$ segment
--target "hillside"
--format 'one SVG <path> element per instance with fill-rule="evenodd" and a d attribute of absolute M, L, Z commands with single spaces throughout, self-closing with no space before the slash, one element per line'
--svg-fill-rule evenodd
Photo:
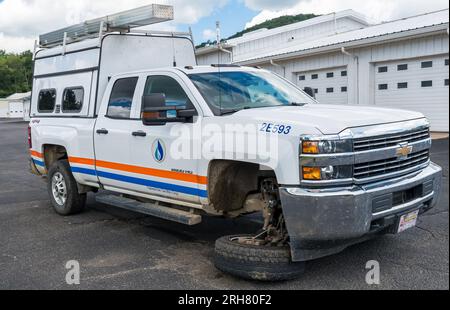
<path fill-rule="evenodd" d="M 307 20 L 319 16 L 314 14 L 299 14 L 297 15 L 288 15 L 269 20 L 254 26 L 250 27 L 231 36 L 223 40 L 225 41 L 239 37 L 245 34 L 251 32 L 264 28 L 271 29 L 291 24 Z M 196 46 L 199 48 L 216 43 L 216 41 L 208 41 Z"/>

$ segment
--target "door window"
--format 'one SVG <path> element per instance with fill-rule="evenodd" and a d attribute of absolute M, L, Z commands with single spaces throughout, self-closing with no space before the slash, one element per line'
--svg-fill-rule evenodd
<path fill-rule="evenodd" d="M 147 80 L 144 92 L 144 96 L 155 94 L 164 94 L 166 101 L 166 106 L 179 106 L 184 107 L 187 109 L 194 109 L 193 105 L 181 86 L 176 80 L 170 77 L 166 76 L 149 76 Z"/>
<path fill-rule="evenodd" d="M 108 106 L 107 117 L 118 119 L 130 119 L 131 115 L 131 111 L 133 99 L 136 87 L 138 81 L 138 77 L 133 77 L 131 78 L 126 78 L 117 80 L 114 85 L 111 94 Z"/>

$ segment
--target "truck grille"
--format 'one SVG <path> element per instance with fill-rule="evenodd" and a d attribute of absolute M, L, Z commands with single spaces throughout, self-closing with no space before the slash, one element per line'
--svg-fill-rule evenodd
<path fill-rule="evenodd" d="M 395 146 L 396 146 L 402 143 L 411 143 L 423 140 L 430 138 L 430 134 L 429 128 L 411 131 L 400 134 L 388 135 L 379 137 L 375 137 L 358 139 L 354 141 L 354 151 L 357 152 L 373 150 Z"/>
<path fill-rule="evenodd" d="M 376 161 L 359 164 L 354 165 L 354 178 L 358 180 L 374 177 L 380 176 L 393 173 L 400 172 L 416 167 L 419 167 L 423 164 L 427 163 L 430 159 L 430 154 L 429 150 L 419 152 L 410 154 L 406 159 L 391 158 L 383 160 Z"/>

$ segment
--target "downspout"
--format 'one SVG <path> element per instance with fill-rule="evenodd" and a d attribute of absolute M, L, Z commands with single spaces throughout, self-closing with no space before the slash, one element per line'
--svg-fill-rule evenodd
<path fill-rule="evenodd" d="M 218 47 L 219 51 L 221 51 L 230 55 L 230 63 L 233 64 L 234 60 L 233 56 L 233 52 L 225 49 L 220 45 Z"/>
<path fill-rule="evenodd" d="M 270 61 L 270 63 L 271 65 L 277 67 L 282 68 L 283 70 L 283 77 L 286 78 L 286 67 L 281 65 L 274 62 L 272 58 Z"/>
<path fill-rule="evenodd" d="M 341 51 L 343 54 L 353 58 L 356 62 L 357 66 L 357 102 L 356 102 L 359 106 L 360 100 L 360 96 L 359 75 L 360 75 L 359 71 L 359 56 L 350 53 L 344 48 L 346 47 L 342 47 L 341 50 Z"/>

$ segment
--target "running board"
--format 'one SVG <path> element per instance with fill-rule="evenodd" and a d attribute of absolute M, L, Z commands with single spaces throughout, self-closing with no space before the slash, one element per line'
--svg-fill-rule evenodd
<path fill-rule="evenodd" d="M 146 203 L 140 202 L 135 200 L 114 195 L 99 195 L 95 197 L 97 202 L 132 211 L 156 217 L 166 220 L 175 222 L 190 226 L 196 225 L 202 223 L 202 217 L 198 215 L 184 211 L 155 204 L 151 203 Z"/>

